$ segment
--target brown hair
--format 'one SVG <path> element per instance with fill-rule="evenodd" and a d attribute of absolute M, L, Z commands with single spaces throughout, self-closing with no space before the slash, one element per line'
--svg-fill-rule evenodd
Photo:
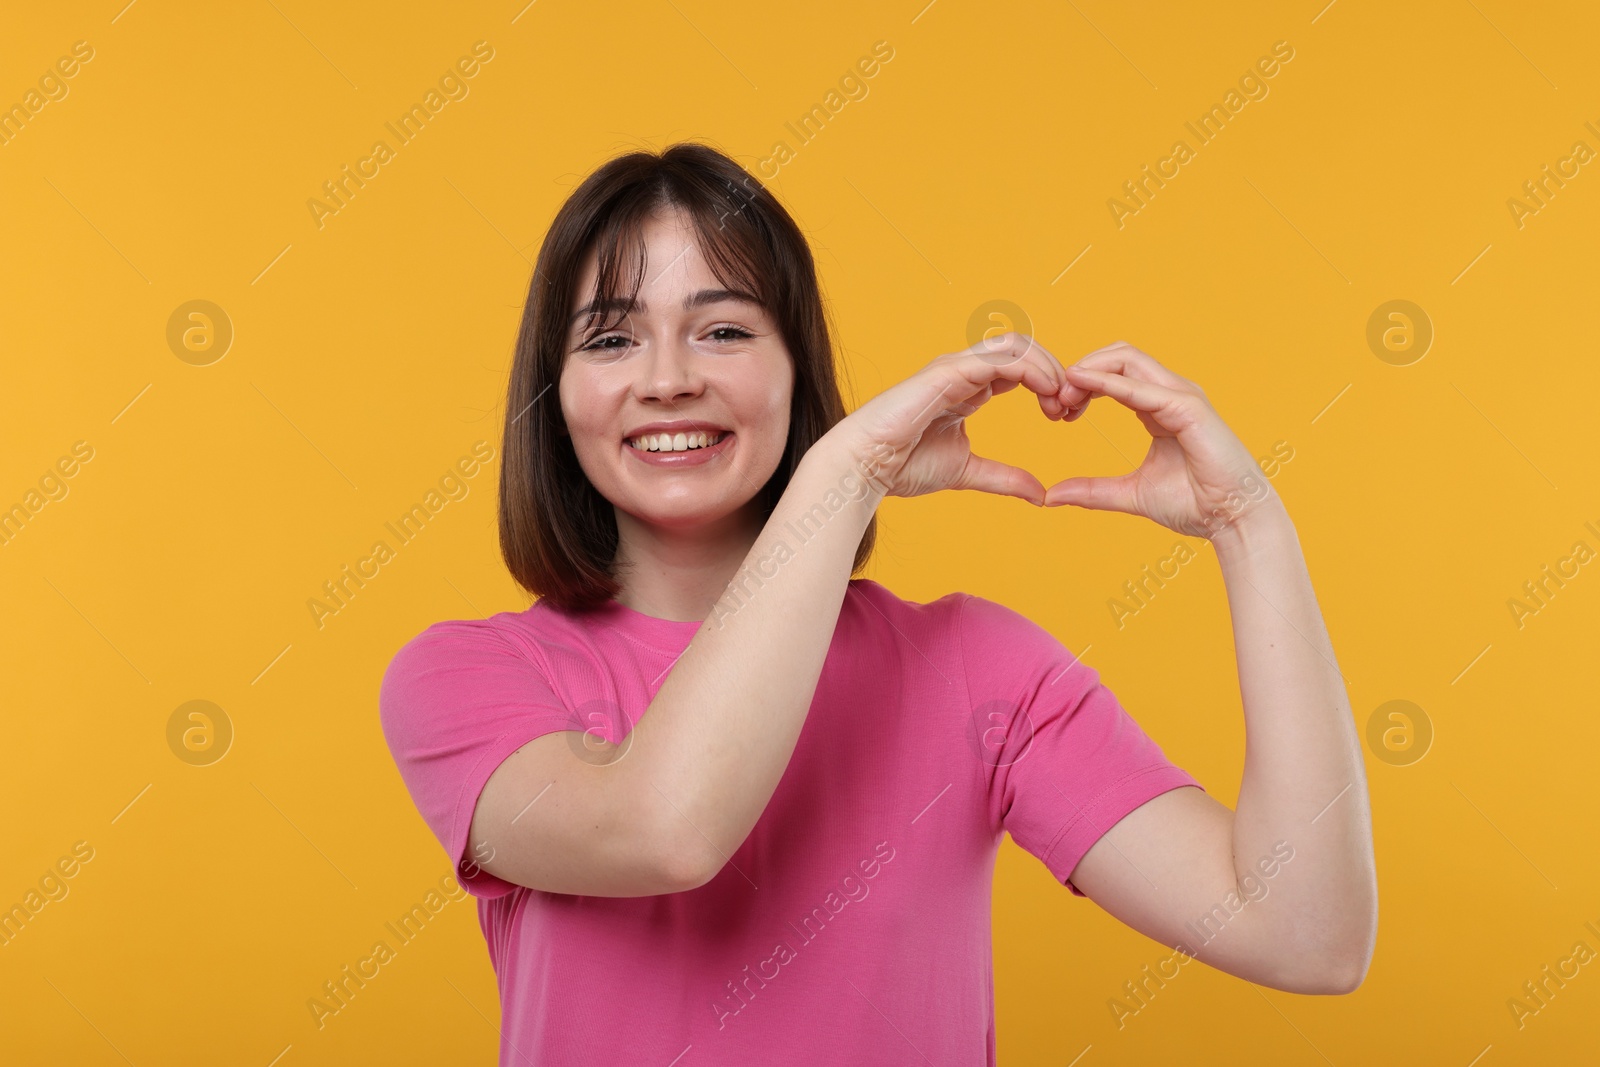
<path fill-rule="evenodd" d="M 830 327 L 809 246 L 794 220 L 765 187 L 728 156 L 704 144 L 679 142 L 659 153 L 636 151 L 610 160 L 583 181 L 560 208 L 541 246 L 524 310 L 510 375 L 500 474 L 499 533 L 501 550 L 511 575 L 523 588 L 565 610 L 582 610 L 603 604 L 621 590 L 614 569 L 619 537 L 613 508 L 579 466 L 558 400 L 540 400 L 557 385 L 565 359 L 576 288 L 588 251 L 597 249 L 597 306 L 617 312 L 632 304 L 645 270 L 642 225 L 656 209 L 675 206 L 691 217 L 700 248 L 720 282 L 730 289 L 752 293 L 775 319 L 795 368 L 787 446 L 777 468 L 757 497 L 763 518 L 770 515 L 805 452 L 846 414 L 835 375 Z M 873 550 L 877 517 L 872 518 L 858 546 L 851 573 L 861 570 Z M 625 255 L 634 252 L 633 282 L 626 298 L 618 291 Z"/>

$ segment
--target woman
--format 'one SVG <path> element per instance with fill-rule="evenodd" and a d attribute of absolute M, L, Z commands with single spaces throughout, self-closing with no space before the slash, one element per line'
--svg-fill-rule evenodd
<path fill-rule="evenodd" d="M 993 1064 L 990 887 L 1002 833 L 1041 859 L 1064 885 L 1149 936 L 1247 980 L 1302 993 L 1348 993 L 1363 979 L 1375 941 L 1376 888 L 1364 770 L 1348 704 L 1288 515 L 1249 455 L 1192 383 L 1121 342 L 1068 366 L 1018 334 L 943 356 L 846 416 L 811 254 L 790 215 L 734 161 L 703 145 L 615 158 L 586 180 L 559 211 L 538 258 L 511 374 L 501 473 L 500 540 L 511 574 L 540 599 L 525 611 L 431 625 L 396 654 L 380 690 L 383 730 L 410 792 L 478 904 L 503 1003 L 501 1064 Z M 1000 604 L 961 592 L 914 604 L 855 574 L 869 558 L 878 502 L 948 488 L 1138 514 L 1215 546 L 1233 615 L 1249 745 L 1236 813 L 1218 802 L 1144 734 L 1090 669 L 1038 625 Z M 1072 478 L 1046 489 L 1030 472 L 970 453 L 962 421 L 990 398 L 1022 384 L 1047 418 L 1072 422 L 1100 395 L 1132 408 L 1154 438 L 1142 468 L 1121 478 Z"/>

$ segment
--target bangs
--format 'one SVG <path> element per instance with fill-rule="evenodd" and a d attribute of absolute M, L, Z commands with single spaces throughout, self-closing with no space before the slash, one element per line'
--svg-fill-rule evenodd
<path fill-rule="evenodd" d="M 748 201 L 740 198 L 728 182 L 731 197 L 723 198 L 702 187 L 658 188 L 628 202 L 618 204 L 592 239 L 597 258 L 595 287 L 584 307 L 590 311 L 584 322 L 584 341 L 621 323 L 630 312 L 643 285 L 647 261 L 644 226 L 656 213 L 678 211 L 690 219 L 696 248 L 721 286 L 751 299 L 775 316 L 776 268 L 763 237 L 749 218 Z"/>

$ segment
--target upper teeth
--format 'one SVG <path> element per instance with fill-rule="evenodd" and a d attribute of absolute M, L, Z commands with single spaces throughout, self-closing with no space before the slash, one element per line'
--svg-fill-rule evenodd
<path fill-rule="evenodd" d="M 722 433 L 696 432 L 672 434 L 647 434 L 631 439 L 630 443 L 633 447 L 649 451 L 680 451 L 709 446 L 720 440 Z"/>

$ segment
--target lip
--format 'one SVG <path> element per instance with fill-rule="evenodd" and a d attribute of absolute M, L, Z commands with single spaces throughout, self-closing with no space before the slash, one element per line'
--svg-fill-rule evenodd
<path fill-rule="evenodd" d="M 670 468 L 692 467 L 706 464 L 729 449 L 736 436 L 732 431 L 721 431 L 722 435 L 716 444 L 702 448 L 683 451 L 661 452 L 642 451 L 630 444 L 628 440 L 623 441 L 622 448 L 640 462 L 654 466 Z M 644 429 L 638 433 L 663 432 L 669 431 Z M 705 423 L 700 425 L 701 430 L 707 428 Z"/>
<path fill-rule="evenodd" d="M 669 434 L 698 432 L 724 433 L 729 432 L 726 427 L 711 422 L 696 420 L 655 421 L 639 426 L 625 433 L 622 439 L 626 442 L 645 434 L 658 433 L 665 433 Z"/>

